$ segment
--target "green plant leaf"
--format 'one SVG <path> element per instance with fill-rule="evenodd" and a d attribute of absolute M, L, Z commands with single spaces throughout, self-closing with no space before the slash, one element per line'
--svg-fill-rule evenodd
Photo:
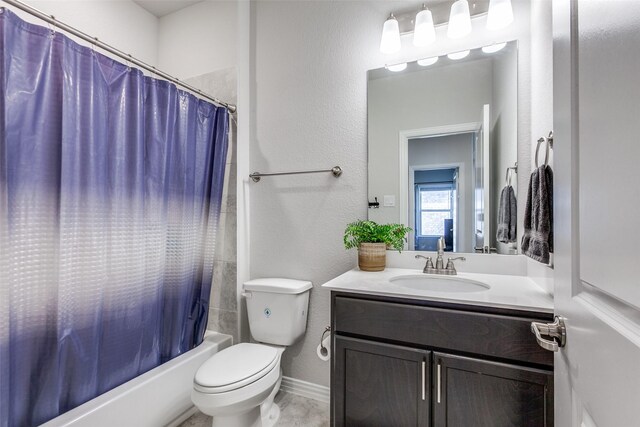
<path fill-rule="evenodd" d="M 387 247 L 400 251 L 402 250 L 407 234 L 412 229 L 401 224 L 378 224 L 373 221 L 358 220 L 347 225 L 343 239 L 344 245 L 346 249 L 358 248 L 361 243 L 385 243 Z"/>

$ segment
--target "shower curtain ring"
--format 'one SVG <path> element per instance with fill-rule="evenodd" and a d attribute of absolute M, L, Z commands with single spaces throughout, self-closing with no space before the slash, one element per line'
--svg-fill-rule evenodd
<path fill-rule="evenodd" d="M 91 43 L 92 56 L 96 57 L 96 48 L 97 44 L 99 41 L 98 37 L 93 37 L 93 41 Z"/>
<path fill-rule="evenodd" d="M 50 32 L 49 36 L 50 38 L 54 38 L 56 33 L 55 28 L 52 24 L 48 22 L 47 24 Z M 52 14 L 51 18 L 55 20 L 55 18 Z"/>

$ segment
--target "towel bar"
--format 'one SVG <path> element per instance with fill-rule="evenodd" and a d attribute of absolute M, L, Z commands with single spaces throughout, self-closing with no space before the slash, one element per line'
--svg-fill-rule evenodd
<path fill-rule="evenodd" d="M 333 176 L 337 178 L 342 174 L 342 170 L 340 166 L 334 166 L 333 168 L 324 170 L 318 170 L 300 171 L 288 172 L 270 173 L 266 173 L 254 172 L 248 176 L 255 182 L 259 182 L 262 177 L 268 176 L 289 175 L 304 174 L 315 173 L 332 172 Z"/>

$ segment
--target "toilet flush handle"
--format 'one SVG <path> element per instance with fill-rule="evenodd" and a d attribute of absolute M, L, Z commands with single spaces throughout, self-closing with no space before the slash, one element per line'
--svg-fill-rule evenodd
<path fill-rule="evenodd" d="M 242 291 L 241 296 L 247 299 L 252 298 L 252 293 L 250 292 L 243 292 Z"/>

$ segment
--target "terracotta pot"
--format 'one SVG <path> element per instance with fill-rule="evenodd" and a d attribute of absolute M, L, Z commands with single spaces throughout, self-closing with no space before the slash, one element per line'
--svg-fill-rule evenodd
<path fill-rule="evenodd" d="M 361 243 L 358 250 L 358 261 L 360 270 L 365 271 L 383 271 L 386 263 L 386 247 L 385 243 Z"/>

